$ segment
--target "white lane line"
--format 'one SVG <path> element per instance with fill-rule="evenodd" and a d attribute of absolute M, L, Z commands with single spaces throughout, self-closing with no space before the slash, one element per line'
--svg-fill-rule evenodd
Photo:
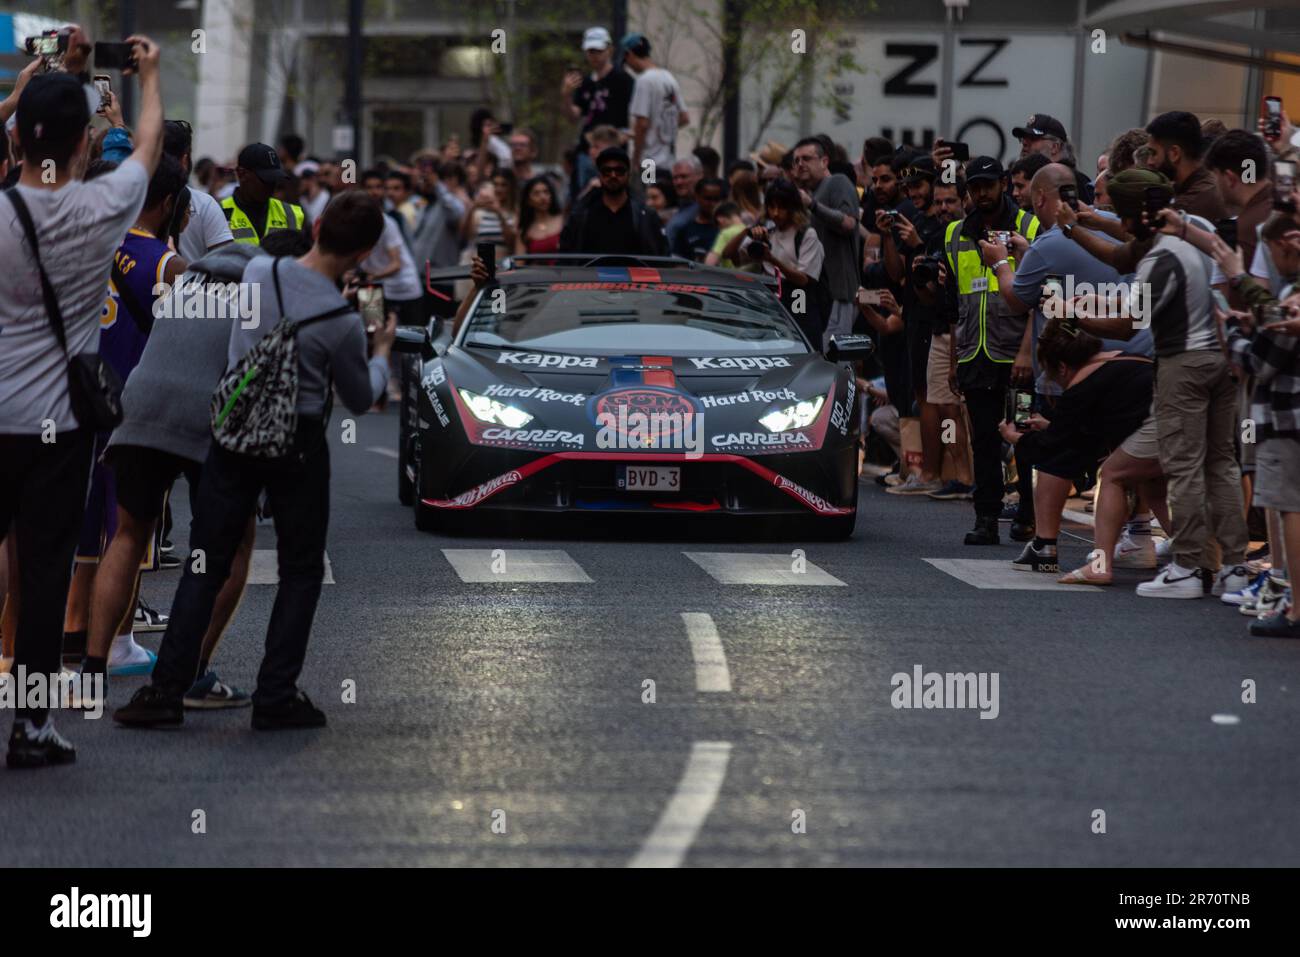
<path fill-rule="evenodd" d="M 685 625 L 695 666 L 697 692 L 731 692 L 731 681 L 724 649 L 714 622 L 709 613 L 683 612 L 681 616 Z"/>
<path fill-rule="evenodd" d="M 384 447 L 373 446 L 367 447 L 366 451 L 388 457 L 395 460 L 399 459 L 399 453 L 395 450 Z"/>
<path fill-rule="evenodd" d="M 442 549 L 443 554 L 463 581 L 469 583 L 588 583 L 592 581 L 580 565 L 563 550 L 540 550 L 509 548 L 491 549 Z"/>
<path fill-rule="evenodd" d="M 277 552 L 275 548 L 269 549 L 255 549 L 252 554 L 247 585 L 275 585 L 279 583 Z M 324 555 L 324 575 L 322 583 L 331 585 L 335 584 L 331 563 L 328 554 Z"/>
<path fill-rule="evenodd" d="M 988 590 L 1038 590 L 1101 593 L 1104 588 L 1088 585 L 1070 585 L 1058 583 L 1056 574 L 1021 571 L 1012 567 L 1009 560 L 924 558 L 923 561 L 973 587 Z"/>
<path fill-rule="evenodd" d="M 724 780 L 732 745 L 728 742 L 694 742 L 685 771 L 671 800 L 665 808 L 656 825 L 638 852 L 629 863 L 630 868 L 668 868 L 680 866 L 717 799 Z"/>
<path fill-rule="evenodd" d="M 846 584 L 805 558 L 786 553 L 771 554 L 686 551 L 682 553 L 722 585 L 845 586 Z"/>

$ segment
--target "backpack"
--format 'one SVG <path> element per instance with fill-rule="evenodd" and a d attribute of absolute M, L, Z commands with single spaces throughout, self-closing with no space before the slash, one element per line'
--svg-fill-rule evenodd
<path fill-rule="evenodd" d="M 352 305 L 344 305 L 318 315 L 295 321 L 285 315 L 278 276 L 279 257 L 272 264 L 273 281 L 281 318 L 275 328 L 265 335 L 223 377 L 213 395 L 211 406 L 212 435 L 220 446 L 229 452 L 268 459 L 281 458 L 289 455 L 296 437 L 299 375 L 297 331 L 310 323 L 355 311 Z"/>

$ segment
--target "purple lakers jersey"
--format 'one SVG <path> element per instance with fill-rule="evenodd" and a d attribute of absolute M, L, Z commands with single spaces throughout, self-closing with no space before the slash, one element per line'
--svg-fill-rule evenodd
<path fill-rule="evenodd" d="M 134 316 L 110 275 L 107 298 L 101 313 L 99 351 L 124 381 L 139 361 L 147 340 L 147 332 L 152 326 L 152 314 Z M 167 263 L 175 255 L 165 242 L 143 229 L 132 227 L 115 254 L 115 263 L 137 304 L 142 310 L 152 310 L 155 299 L 154 286 L 163 281 Z"/>

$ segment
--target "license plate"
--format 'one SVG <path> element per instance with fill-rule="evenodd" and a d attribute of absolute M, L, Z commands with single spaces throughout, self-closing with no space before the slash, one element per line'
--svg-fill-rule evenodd
<path fill-rule="evenodd" d="M 681 490 L 681 467 L 632 466 L 632 465 L 617 467 L 617 487 L 623 490 L 636 491 L 677 492 Z"/>

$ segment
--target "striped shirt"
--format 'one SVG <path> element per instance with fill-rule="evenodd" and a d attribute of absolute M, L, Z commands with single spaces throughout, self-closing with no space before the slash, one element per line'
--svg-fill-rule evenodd
<path fill-rule="evenodd" d="M 1229 359 L 1254 376 L 1255 384 L 1250 404 L 1250 417 L 1261 427 L 1255 441 L 1277 438 L 1300 440 L 1300 337 L 1285 335 L 1257 325 L 1253 336 L 1244 335 L 1235 319 L 1230 319 L 1226 328 Z M 1279 301 L 1249 279 L 1239 288 L 1239 294 L 1254 307 Z"/>
<path fill-rule="evenodd" d="M 1154 341 L 1154 354 L 1158 357 L 1219 348 L 1219 344 L 1211 294 L 1211 273 L 1201 252 L 1189 243 L 1177 237 L 1160 234 L 1149 251 L 1138 264 L 1136 278 L 1142 289 L 1142 301 L 1146 311 L 1140 318 L 1149 323 Z"/>

